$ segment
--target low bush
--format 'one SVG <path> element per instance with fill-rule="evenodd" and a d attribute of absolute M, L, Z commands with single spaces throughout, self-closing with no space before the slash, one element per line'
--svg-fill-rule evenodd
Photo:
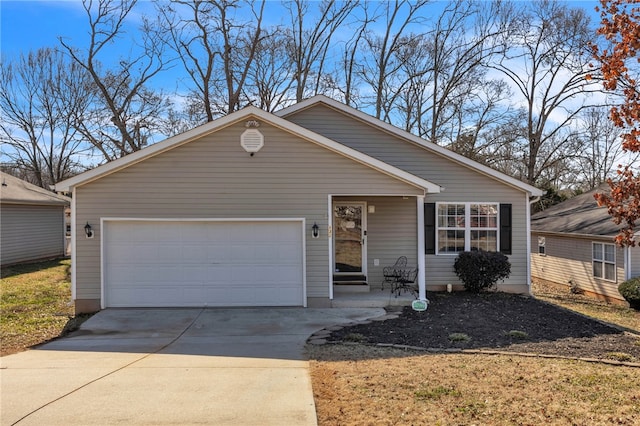
<path fill-rule="evenodd" d="M 463 282 L 465 290 L 475 293 L 479 293 L 490 289 L 495 286 L 498 280 L 503 280 L 509 277 L 511 265 L 506 255 L 498 252 L 491 252 L 480 250 L 475 251 L 463 252 L 459 254 L 454 263 L 454 270 L 459 279 Z"/>
<path fill-rule="evenodd" d="M 633 309 L 640 310 L 640 277 L 636 277 L 623 282 L 619 285 L 618 289 L 619 293 L 623 296 Z"/>

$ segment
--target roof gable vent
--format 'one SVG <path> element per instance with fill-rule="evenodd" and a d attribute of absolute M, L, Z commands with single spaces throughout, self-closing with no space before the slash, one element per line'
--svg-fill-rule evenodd
<path fill-rule="evenodd" d="M 242 133 L 241 138 L 241 145 L 245 151 L 249 152 L 252 155 L 260 150 L 264 145 L 264 138 L 262 134 L 256 129 L 247 129 Z"/>

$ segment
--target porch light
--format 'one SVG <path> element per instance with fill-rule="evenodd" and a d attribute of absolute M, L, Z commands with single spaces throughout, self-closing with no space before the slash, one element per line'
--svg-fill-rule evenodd
<path fill-rule="evenodd" d="M 318 238 L 319 236 L 319 227 L 316 222 L 314 224 L 312 227 L 312 237 L 314 238 Z"/>
<path fill-rule="evenodd" d="M 85 224 L 84 228 L 85 232 L 87 238 L 91 238 L 93 237 L 93 233 L 91 225 L 90 225 L 87 220 L 86 226 Z"/>

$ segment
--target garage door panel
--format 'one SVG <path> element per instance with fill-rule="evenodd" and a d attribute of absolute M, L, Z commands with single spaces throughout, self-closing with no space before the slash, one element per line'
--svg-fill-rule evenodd
<path fill-rule="evenodd" d="M 180 259 L 185 260 L 185 257 L 183 253 L 182 247 L 179 245 L 160 245 L 158 248 L 158 259 Z"/>
<path fill-rule="evenodd" d="M 201 285 L 209 280 L 211 276 L 211 270 L 205 265 L 184 265 L 182 274 L 183 273 L 185 277 L 190 277 L 190 281 L 197 283 Z"/>
<path fill-rule="evenodd" d="M 302 227 L 300 221 L 212 222 L 201 221 L 189 222 L 170 221 L 130 222 L 106 222 L 104 258 L 105 278 L 105 306 L 118 307 L 143 306 L 302 306 L 304 293 Z"/>
<path fill-rule="evenodd" d="M 191 263 L 202 264 L 207 262 L 208 258 L 208 248 L 206 244 L 202 243 L 198 244 L 188 243 L 184 243 L 176 248 L 181 252 L 182 259 L 184 263 Z M 171 258 L 166 261 L 173 261 L 173 258 Z"/>

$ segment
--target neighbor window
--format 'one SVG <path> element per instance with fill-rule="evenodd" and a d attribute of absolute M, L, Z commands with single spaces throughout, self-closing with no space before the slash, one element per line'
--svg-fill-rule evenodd
<path fill-rule="evenodd" d="M 538 237 L 538 253 L 541 255 L 545 255 L 546 253 L 546 246 L 545 248 L 546 242 L 546 238 L 541 236 L 542 237 Z"/>
<path fill-rule="evenodd" d="M 437 239 L 438 253 L 443 254 L 482 249 L 486 251 L 498 251 L 498 203 L 457 203 L 445 204 L 437 204 Z"/>
<path fill-rule="evenodd" d="M 612 281 L 616 281 L 615 248 L 615 244 L 599 243 L 594 242 L 592 245 L 592 255 L 593 273 L 594 277 Z"/>

